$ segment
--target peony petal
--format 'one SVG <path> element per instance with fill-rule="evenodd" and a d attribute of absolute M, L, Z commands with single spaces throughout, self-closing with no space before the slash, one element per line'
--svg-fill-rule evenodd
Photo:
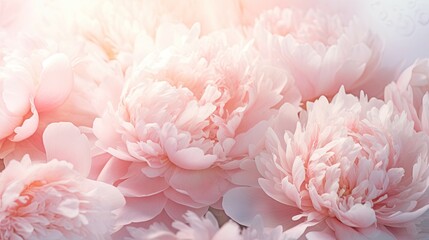
<path fill-rule="evenodd" d="M 178 191 L 182 192 L 190 197 L 195 201 L 200 203 L 204 203 L 208 205 L 212 204 L 216 202 L 221 198 L 223 193 L 230 187 L 230 183 L 226 179 L 225 173 L 219 169 L 209 169 L 196 171 L 192 171 L 176 168 L 168 179 L 168 183 L 172 187 Z"/>
<path fill-rule="evenodd" d="M 88 176 L 91 166 L 91 158 L 89 141 L 85 135 L 81 133 L 79 129 L 71 123 L 62 122 L 60 123 L 53 123 L 47 126 L 43 134 L 43 141 L 45 148 L 48 161 L 49 160 L 56 159 L 61 160 L 65 160 L 73 164 L 75 170 L 79 172 L 84 176 Z"/>
<path fill-rule="evenodd" d="M 119 216 L 117 222 L 118 225 L 126 225 L 133 222 L 142 222 L 147 221 L 152 219 L 161 213 L 166 204 L 167 200 L 163 194 L 159 194 L 148 197 L 140 198 L 126 198 L 126 204 L 124 208 L 120 210 Z"/>
<path fill-rule="evenodd" d="M 171 201 L 173 201 L 176 203 L 180 204 L 193 208 L 201 208 L 207 206 L 207 204 L 194 201 L 190 196 L 179 192 L 172 188 L 168 188 L 163 192 L 166 197 Z"/>
<path fill-rule="evenodd" d="M 18 142 L 23 140 L 33 135 L 36 131 L 38 127 L 39 123 L 39 116 L 37 111 L 34 105 L 31 101 L 31 110 L 32 114 L 30 118 L 26 119 L 20 127 L 15 128 L 14 133 L 15 131 L 15 134 L 10 136 L 9 139 L 10 140 L 14 142 Z"/>
<path fill-rule="evenodd" d="M 207 213 L 209 207 L 207 206 L 200 208 L 192 208 L 185 206 L 181 204 L 178 204 L 172 201 L 168 201 L 165 206 L 164 209 L 167 214 L 173 219 L 179 220 L 183 220 L 183 216 L 187 211 L 191 211 L 195 213 L 200 216 L 202 216 Z"/>
<path fill-rule="evenodd" d="M 169 155 L 169 159 L 175 164 L 180 167 L 184 169 L 191 170 L 201 170 L 206 169 L 213 165 L 213 164 L 218 158 L 214 155 L 205 154 L 204 151 L 199 148 L 195 147 L 190 147 L 188 148 L 179 150 Z"/>
<path fill-rule="evenodd" d="M 250 144 L 251 145 L 255 145 L 262 141 L 266 131 L 267 131 L 268 127 L 269 126 L 267 121 L 262 121 L 258 123 L 252 128 L 246 132 L 238 135 L 235 138 L 236 143 L 235 144 L 231 150 L 230 153 L 231 156 L 241 156 L 244 154 L 248 153 Z"/>
<path fill-rule="evenodd" d="M 360 232 L 358 228 L 353 228 L 346 225 L 335 219 L 331 218 L 332 219 L 327 219 L 327 224 L 334 230 L 336 238 L 339 239 L 362 240 L 360 239 L 381 239 L 392 240 L 397 239 L 397 238 L 386 232 L 377 230 L 373 227 L 369 228 L 374 230 L 376 231 L 373 231 L 365 229 L 365 231 L 364 232 Z"/>
<path fill-rule="evenodd" d="M 97 180 L 105 182 L 110 184 L 114 184 L 116 181 L 120 179 L 127 173 L 128 169 L 132 163 L 128 162 L 122 161 L 113 156 L 109 155 L 107 156 L 109 158 L 103 168 L 98 174 Z M 95 157 L 93 161 L 94 161 L 98 160 Z M 105 157 L 104 155 L 103 158 Z"/>
<path fill-rule="evenodd" d="M 79 212 L 79 205 L 80 203 L 78 199 L 66 199 L 60 203 L 56 210 L 56 213 L 69 218 L 74 218 L 78 216 Z"/>
<path fill-rule="evenodd" d="M 429 133 L 429 93 L 427 93 L 423 96 L 422 105 L 422 111 L 421 122 L 423 131 L 425 131 L 428 135 Z"/>
<path fill-rule="evenodd" d="M 30 98 L 30 92 L 26 84 L 18 79 L 11 80 L 3 80 L 3 87 L 2 98 L 6 108 L 13 116 L 25 116 L 30 110 L 31 105 L 29 100 Z"/>
<path fill-rule="evenodd" d="M 38 112 L 42 112 L 51 110 L 61 105 L 65 102 L 69 95 L 72 89 L 73 85 L 73 75 L 72 68 L 69 61 L 67 56 L 63 54 L 55 54 L 47 58 L 43 63 L 43 70 L 40 77 L 40 84 L 37 91 L 35 98 L 35 104 Z"/>
<path fill-rule="evenodd" d="M 287 206 L 288 205 L 281 204 L 268 197 L 262 190 L 253 188 L 243 187 L 238 187 L 227 192 L 224 196 L 223 202 L 222 204 L 226 214 L 235 221 L 245 226 L 249 226 L 256 215 L 261 215 L 267 227 L 276 227 L 281 224 L 287 229 L 298 224 L 292 220 L 292 217 L 301 213 L 299 209 Z"/>
<path fill-rule="evenodd" d="M 343 223 L 351 227 L 358 227 L 363 228 L 368 227 L 375 223 L 376 221 L 376 215 L 374 209 L 370 206 L 369 202 L 368 204 L 356 204 L 352 206 L 349 210 L 345 212 L 340 212 L 342 211 L 337 212 L 339 216 L 338 217 L 341 221 Z"/>
<path fill-rule="evenodd" d="M 146 176 L 142 173 L 136 174 L 121 182 L 117 187 L 125 196 L 130 197 L 142 197 L 154 195 L 159 193 L 165 190 L 169 187 L 164 178 L 158 177 L 154 178 L 150 178 Z"/>

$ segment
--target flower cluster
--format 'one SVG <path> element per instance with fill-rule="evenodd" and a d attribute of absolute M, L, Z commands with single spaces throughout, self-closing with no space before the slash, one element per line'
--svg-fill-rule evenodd
<path fill-rule="evenodd" d="M 324 4 L 311 0 L 298 1 L 208 0 L 160 1 L 144 0 L 57 0 L 0 0 L 0 171 L 0 239 L 111 239 L 115 240 L 170 239 L 236 239 L 240 240 L 331 239 L 427 239 L 429 231 L 429 59 L 410 59 L 415 62 L 410 66 L 388 64 L 389 49 L 384 47 L 391 37 L 377 32 L 366 20 L 358 3 L 347 6 L 336 0 L 329 0 Z"/>

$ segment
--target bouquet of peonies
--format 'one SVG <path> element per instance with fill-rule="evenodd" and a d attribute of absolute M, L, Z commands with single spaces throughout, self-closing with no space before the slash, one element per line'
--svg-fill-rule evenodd
<path fill-rule="evenodd" d="M 171 240 L 358 239 L 429 239 L 429 57 L 428 39 L 429 33 L 429 2 L 422 0 L 408 1 L 262 0 L 0 0 L 0 240 L 105 240 Z"/>

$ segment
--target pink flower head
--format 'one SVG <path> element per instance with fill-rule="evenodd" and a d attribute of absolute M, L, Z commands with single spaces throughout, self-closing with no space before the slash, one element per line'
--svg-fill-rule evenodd
<path fill-rule="evenodd" d="M 323 95 L 331 98 L 343 84 L 348 92 L 357 89 L 370 79 L 373 70 L 377 67 L 381 48 L 378 40 L 357 18 L 350 21 L 344 21 L 337 15 L 313 9 L 306 11 L 295 9 L 282 9 L 276 8 L 261 14 L 255 25 L 254 34 L 258 48 L 267 59 L 288 70 L 292 75 L 304 101 L 313 100 Z"/>
<path fill-rule="evenodd" d="M 415 239 L 419 231 L 418 225 L 423 219 L 423 215 L 429 208 L 428 182 L 429 172 L 429 139 L 427 135 L 413 130 L 413 122 L 407 119 L 406 113 L 396 113 L 391 102 L 386 103 L 377 99 L 368 100 L 363 95 L 359 99 L 352 95 L 346 95 L 343 88 L 330 103 L 324 96 L 313 103 L 307 103 L 307 112 L 301 112 L 296 128 L 291 125 L 287 126 L 291 131 L 276 132 L 272 130 L 267 132 L 264 151 L 255 158 L 260 177 L 259 182 L 260 187 L 243 187 L 234 189 L 226 194 L 223 205 L 226 212 L 232 219 L 246 225 L 254 214 L 261 214 L 264 220 L 271 225 L 282 224 L 286 230 L 286 236 L 296 240 L 305 233 L 308 239 L 321 239 L 327 236 L 343 239 L 350 237 L 356 239 L 397 239 Z"/>
<path fill-rule="evenodd" d="M 51 39 L 42 39 L 36 36 L 23 34 L 16 38 L 14 43 L 8 43 L 0 47 L 3 53 L 3 61 L 0 65 L 0 128 L 0 157 L 7 162 L 12 159 L 21 159 L 25 153 L 31 156 L 43 155 L 42 133 L 49 123 L 63 121 L 71 122 L 76 125 L 90 127 L 97 114 L 104 112 L 108 101 L 116 102 L 112 90 L 122 86 L 122 70 L 113 62 L 106 62 L 92 44 L 74 39 L 56 42 Z"/>
<path fill-rule="evenodd" d="M 124 238 L 127 240 L 157 240 L 161 239 L 166 240 L 222 240 L 226 239 L 243 240 L 258 240 L 262 239 L 267 240 L 279 240 L 284 239 L 281 225 L 273 229 L 265 228 L 260 218 L 255 218 L 250 227 L 241 231 L 240 226 L 232 221 L 229 221 L 220 227 L 215 217 L 209 212 L 204 217 L 200 217 L 191 212 L 187 212 L 184 217 L 186 222 L 176 221 L 171 226 L 178 231 L 175 233 L 170 230 L 164 225 L 156 223 L 152 225 L 148 229 L 128 227 L 128 231 L 132 237 Z"/>
<path fill-rule="evenodd" d="M 398 111 L 405 111 L 410 119 L 414 121 L 414 128 L 418 131 L 424 131 L 429 134 L 429 59 L 421 59 L 423 60 L 418 60 L 404 71 L 396 82 L 393 82 L 386 87 L 384 96 L 386 100 L 391 100 Z"/>
<path fill-rule="evenodd" d="M 124 199 L 121 193 L 114 187 L 105 183 L 86 179 L 91 163 L 88 140 L 76 127 L 68 123 L 58 123 L 49 125 L 44 133 L 44 142 L 49 161 L 45 163 L 30 160 L 27 154 L 20 162 L 12 160 L 0 174 L 0 239 L 7 239 L 101 239 L 110 239 L 110 234 L 116 229 L 115 224 L 116 215 L 112 212 L 117 210 L 124 205 Z"/>
<path fill-rule="evenodd" d="M 0 157 L 4 157 L 13 149 L 10 145 L 25 140 L 34 134 L 39 126 L 40 115 L 50 111 L 62 105 L 67 99 L 71 92 L 73 84 L 73 74 L 70 60 L 64 53 L 53 53 L 42 47 L 36 46 L 39 44 L 28 39 L 19 50 L 13 51 L 4 55 L 4 62 L 0 68 L 0 125 L 2 126 L 0 130 L 0 148 L 2 148 Z"/>
<path fill-rule="evenodd" d="M 258 62 L 256 53 L 250 45 L 243 45 L 232 36 L 222 32 L 199 39 L 198 25 L 189 30 L 179 26 L 164 25 L 157 36 L 157 48 L 132 69 L 127 78 L 118 109 L 111 109 L 101 118 L 95 120 L 93 129 L 98 140 L 97 144 L 112 157 L 106 162 L 98 179 L 117 185 L 127 198 L 127 205 L 123 213 L 123 218 L 127 223 L 149 221 L 163 210 L 173 219 L 180 218 L 189 208 L 200 214 L 205 213 L 210 205 L 217 203 L 229 187 L 228 172 L 238 168 L 236 161 L 247 156 L 252 144 L 257 144 L 262 137 L 267 126 L 266 120 L 275 113 L 277 105 L 284 101 L 299 103 L 299 95 L 282 71 Z"/>
<path fill-rule="evenodd" d="M 158 21 L 153 12 L 155 10 L 142 1 L 127 1 L 105 0 L 83 1 L 85 0 L 65 1 L 58 1 L 46 1 L 38 10 L 40 16 L 38 20 L 37 29 L 41 32 L 56 39 L 73 38 L 79 37 L 97 46 L 105 55 L 108 60 L 118 60 L 121 64 L 122 69 L 125 71 L 132 63 L 132 57 L 131 53 L 136 49 L 135 44 L 140 35 L 146 36 L 146 30 L 152 30 Z"/>
<path fill-rule="evenodd" d="M 84 0 L 66 1 L 46 1 L 40 9 L 41 20 L 37 27 L 39 31 L 56 38 L 63 38 L 79 36 L 101 48 L 109 60 L 118 60 L 121 64 L 124 71 L 131 66 L 136 57 L 134 53 L 144 54 L 147 50 L 152 48 L 152 42 L 160 25 L 167 23 L 182 23 L 189 27 L 196 23 L 200 24 L 203 34 L 208 34 L 213 31 L 238 25 L 240 16 L 239 2 L 226 0 L 213 1 L 209 0 L 184 0 L 179 4 L 172 0 L 161 0 L 155 1 L 151 0 L 129 1 L 107 0 L 98 0 L 88 1 Z"/>

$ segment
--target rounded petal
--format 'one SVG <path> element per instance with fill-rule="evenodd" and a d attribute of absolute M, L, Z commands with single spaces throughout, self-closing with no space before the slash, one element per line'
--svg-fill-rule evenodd
<path fill-rule="evenodd" d="M 38 111 L 42 112 L 51 110 L 61 105 L 65 102 L 69 95 L 72 89 L 73 85 L 73 74 L 71 66 L 69 61 L 66 55 L 62 54 L 55 54 L 47 58 L 43 63 L 43 70 L 40 77 L 40 82 L 35 98 L 35 104 Z"/>
<path fill-rule="evenodd" d="M 84 176 L 88 176 L 91 166 L 91 162 L 90 145 L 87 137 L 83 134 L 80 131 L 77 127 L 70 123 L 63 122 L 61 123 L 52 123 L 46 128 L 43 134 L 43 142 L 45 147 L 47 158 L 48 160 L 55 159 L 68 161 L 73 164 L 75 170 L 79 172 Z"/>
<path fill-rule="evenodd" d="M 151 196 L 142 198 L 138 198 L 126 197 L 126 203 L 125 207 L 120 210 L 117 222 L 118 225 L 125 225 L 129 224 L 133 222 L 142 222 L 147 221 L 152 219 L 162 212 L 167 202 L 167 198 L 162 194 L 158 194 Z"/>

